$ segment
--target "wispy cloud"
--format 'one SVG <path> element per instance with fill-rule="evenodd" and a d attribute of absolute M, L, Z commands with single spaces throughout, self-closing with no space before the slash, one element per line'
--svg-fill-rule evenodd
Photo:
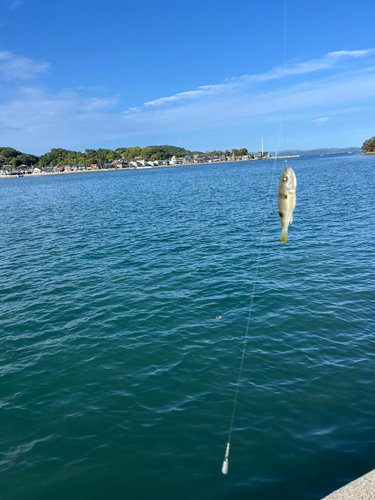
<path fill-rule="evenodd" d="M 200 90 L 189 91 L 187 92 L 182 92 L 175 95 L 169 97 L 159 98 L 149 102 L 144 103 L 145 108 L 146 107 L 155 106 L 165 105 L 163 104 L 172 103 L 180 100 L 193 99 L 201 96 L 205 93 L 203 89 L 200 88 Z"/>
<path fill-rule="evenodd" d="M 197 89 L 178 93 L 172 96 L 159 98 L 144 103 L 143 107 L 151 107 L 162 106 L 196 99 L 205 98 L 246 88 L 254 84 L 280 79 L 291 76 L 300 75 L 331 69 L 337 67 L 339 63 L 349 59 L 353 59 L 364 58 L 375 53 L 375 49 L 370 49 L 347 51 L 345 50 L 328 53 L 318 58 L 305 62 L 297 63 L 286 66 L 279 66 L 267 72 L 258 74 L 246 75 L 231 78 L 221 84 L 203 86 L 199 86 Z"/>
<path fill-rule="evenodd" d="M 9 4 L 9 8 L 12 10 L 14 10 L 21 6 L 24 2 L 20 1 L 16 1 L 18 0 L 14 1 Z"/>
<path fill-rule="evenodd" d="M 119 113 L 117 115 L 111 112 L 117 102 L 117 98 L 88 98 L 75 91 L 67 90 L 52 95 L 43 87 L 22 87 L 16 92 L 11 100 L 0 105 L 0 144 L 25 144 L 30 147 L 36 145 L 44 151 L 50 149 L 55 144 L 65 144 L 66 148 L 79 144 L 87 144 L 93 141 L 114 138 L 128 134 L 132 126 L 131 122 L 124 129 L 124 122 Z"/>
<path fill-rule="evenodd" d="M 28 80 L 36 77 L 47 70 L 51 66 L 47 63 L 36 61 L 28 58 L 17 56 L 9 51 L 0 51 L 0 78 L 4 80 Z"/>
<path fill-rule="evenodd" d="M 313 123 L 317 125 L 315 126 L 320 126 L 327 122 L 331 118 L 323 117 L 322 118 L 314 119 L 308 121 L 308 123 Z"/>
<path fill-rule="evenodd" d="M 375 50 L 369 49 L 362 51 L 348 51 L 332 52 L 310 62 L 292 64 L 287 68 L 273 69 L 268 72 L 231 79 L 217 85 L 206 86 L 147 102 L 142 106 L 130 108 L 125 113 L 119 110 L 119 97 L 85 97 L 85 89 L 65 90 L 53 94 L 41 86 L 23 86 L 11 92 L 13 96 L 0 104 L 0 142 L 24 150 L 30 150 L 31 145 L 38 145 L 39 150 L 45 151 L 58 144 L 72 149 L 99 142 L 162 134 L 167 139 L 170 134 L 185 134 L 190 131 L 205 130 L 243 126 L 248 130 L 249 125 L 267 121 L 277 123 L 280 119 L 279 109 L 287 109 L 289 130 L 294 122 L 300 126 L 309 122 L 317 126 L 330 125 L 329 117 L 339 113 L 343 114 L 364 105 L 368 111 L 375 100 L 375 67 L 363 63 L 360 68 L 345 65 L 339 66 L 339 62 L 370 57 Z M 20 71 L 24 78 L 31 78 L 46 70 L 48 66 L 28 59 L 19 58 L 8 52 L 0 52 L 0 75 L 16 78 Z M 292 78 L 285 84 L 263 85 L 264 81 L 280 79 L 286 72 L 291 76 L 317 72 L 323 68 L 337 68 L 335 72 L 319 73 L 313 78 Z M 10 61 L 18 61 L 11 70 Z"/>
<path fill-rule="evenodd" d="M 184 106 L 161 108 L 149 107 L 145 110 L 127 114 L 114 111 L 117 98 L 86 98 L 74 91 L 63 91 L 55 95 L 42 88 L 24 88 L 19 90 L 12 100 L 0 106 L 0 142 L 25 148 L 37 143 L 42 150 L 47 150 L 59 143 L 72 148 L 101 141 L 131 138 L 156 134 L 181 133 L 217 127 L 229 127 L 253 123 L 259 120 L 278 121 L 281 116 L 276 112 L 288 100 L 289 128 L 292 121 L 305 121 L 310 113 L 316 116 L 317 111 L 322 110 L 334 112 L 359 103 L 374 101 L 375 95 L 375 71 L 371 74 L 361 75 L 301 84 L 287 89 L 262 93 L 241 95 L 222 96 L 202 102 L 185 102 Z M 327 123 L 327 118 L 310 120 L 317 125 Z"/>
<path fill-rule="evenodd" d="M 263 73 L 230 78 L 222 84 L 201 86 L 194 90 L 183 92 L 167 97 L 163 97 L 143 103 L 144 108 L 162 106 L 169 104 L 175 104 L 189 100 L 204 98 L 245 88 L 254 84 L 278 79 L 296 75 L 301 75 L 329 69 L 336 67 L 339 62 L 352 58 L 352 59 L 363 58 L 375 53 L 375 49 L 366 49 L 364 50 L 343 50 L 335 52 L 330 52 L 318 58 L 306 62 L 298 63 L 287 66 L 279 66 L 267 72 Z"/>

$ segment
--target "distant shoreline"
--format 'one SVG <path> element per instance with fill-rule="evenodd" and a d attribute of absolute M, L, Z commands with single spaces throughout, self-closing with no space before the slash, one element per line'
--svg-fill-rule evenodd
<path fill-rule="evenodd" d="M 298 154 L 289 154 L 291 155 L 271 156 L 267 158 L 257 159 L 246 159 L 224 160 L 208 161 L 200 163 L 191 162 L 174 164 L 151 165 L 134 167 L 122 168 L 115 167 L 102 169 L 95 168 L 91 168 L 83 170 L 76 170 L 52 172 L 23 173 L 17 174 L 5 174 L 0 173 L 0 179 L 19 177 L 35 177 L 55 175 L 63 175 L 114 171 L 120 171 L 139 170 L 161 168 L 182 167 L 196 165 L 209 165 L 229 163 L 235 163 L 256 161 L 298 158 L 302 156 Z M 354 152 L 353 155 L 369 155 L 374 156 L 375 152 Z M 340 152 L 329 152 L 325 154 L 342 154 L 346 153 L 351 154 L 351 152 L 344 151 Z M 306 157 L 310 157 L 312 155 L 306 155 Z M 320 154 L 319 156 L 324 156 L 324 154 Z"/>
<path fill-rule="evenodd" d="M 272 156 L 268 158 L 247 160 L 241 160 L 227 161 L 229 160 L 200 163 L 171 164 L 167 165 L 158 165 L 141 167 L 121 168 L 92 169 L 88 170 L 65 171 L 61 172 L 44 172 L 27 174 L 13 175 L 0 175 L 0 179 L 6 179 L 24 177 L 30 178 L 31 177 L 54 176 L 61 175 L 80 174 L 84 174 L 114 171 L 148 170 L 159 168 L 163 168 L 184 167 L 196 165 L 211 165 L 229 163 L 235 163 L 261 161 L 296 158 L 300 158 L 300 155 L 287 155 L 285 156 Z M 365 152 L 363 153 L 354 153 L 357 155 L 375 155 L 375 152 Z"/>
<path fill-rule="evenodd" d="M 229 160 L 201 163 L 194 163 L 176 164 L 147 166 L 143 167 L 121 168 L 92 169 L 88 170 L 65 171 L 61 172 L 44 172 L 27 174 L 13 175 L 0 175 L 0 179 L 8 178 L 31 177 L 61 175 L 78 174 L 93 173 L 113 171 L 147 170 L 153 170 L 151 169 L 161 168 L 184 167 L 196 165 L 210 165 L 228 163 L 235 163 L 260 161 L 275 160 L 280 159 L 295 158 L 299 158 L 301 155 L 291 155 L 287 156 L 279 156 L 275 157 L 265 158 L 261 160 L 241 160 L 227 161 Z"/>

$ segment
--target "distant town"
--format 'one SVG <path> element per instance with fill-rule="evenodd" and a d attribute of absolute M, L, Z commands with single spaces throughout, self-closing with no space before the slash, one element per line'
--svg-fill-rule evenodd
<path fill-rule="evenodd" d="M 262 143 L 262 150 L 257 153 L 251 153 L 245 148 L 222 151 L 217 150 L 204 153 L 197 151 L 190 151 L 180 147 L 165 145 L 155 146 L 118 148 L 114 150 L 108 149 L 87 149 L 83 152 L 68 150 L 61 148 L 53 148 L 48 152 L 40 156 L 21 152 L 9 147 L 0 147 L 0 177 L 17 177 L 35 175 L 78 173 L 111 170 L 150 169 L 154 168 L 232 162 L 268 160 L 278 158 L 296 158 L 300 156 L 335 154 L 357 154 L 375 150 L 374 137 L 370 140 L 365 142 L 361 149 L 357 147 L 339 149 L 337 148 L 318 149 L 306 151 L 293 150 L 271 153 L 263 150 L 263 139 Z"/>
<path fill-rule="evenodd" d="M 187 165 L 217 163 L 265 160 L 280 158 L 288 158 L 299 157 L 299 155 L 272 156 L 267 152 L 260 152 L 257 154 L 249 154 L 242 155 L 218 156 L 206 154 L 196 154 L 192 156 L 187 156 L 179 157 L 173 156 L 169 159 L 147 160 L 139 156 L 129 161 L 123 158 L 101 164 L 99 163 L 68 165 L 52 165 L 44 167 L 23 164 L 19 165 L 15 168 L 10 164 L 3 164 L 0 171 L 0 176 L 15 176 L 36 175 L 80 172 L 89 171 L 108 170 L 133 169 L 146 169 Z"/>

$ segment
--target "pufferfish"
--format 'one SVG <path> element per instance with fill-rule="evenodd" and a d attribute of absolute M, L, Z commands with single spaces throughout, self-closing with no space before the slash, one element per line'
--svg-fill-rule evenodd
<path fill-rule="evenodd" d="M 281 176 L 279 181 L 278 204 L 279 215 L 282 227 L 281 236 L 281 242 L 284 243 L 287 241 L 288 226 L 293 222 L 293 211 L 296 205 L 296 191 L 297 183 L 295 174 L 292 168 L 291 168 L 286 165 L 285 169 Z"/>

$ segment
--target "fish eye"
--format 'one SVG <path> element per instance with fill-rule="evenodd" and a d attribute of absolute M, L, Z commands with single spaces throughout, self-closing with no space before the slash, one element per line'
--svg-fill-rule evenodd
<path fill-rule="evenodd" d="M 286 181 L 288 180 L 288 177 L 286 175 L 283 180 Z"/>
<path fill-rule="evenodd" d="M 282 219 L 283 217 L 283 213 L 281 212 L 279 212 L 279 215 Z"/>

